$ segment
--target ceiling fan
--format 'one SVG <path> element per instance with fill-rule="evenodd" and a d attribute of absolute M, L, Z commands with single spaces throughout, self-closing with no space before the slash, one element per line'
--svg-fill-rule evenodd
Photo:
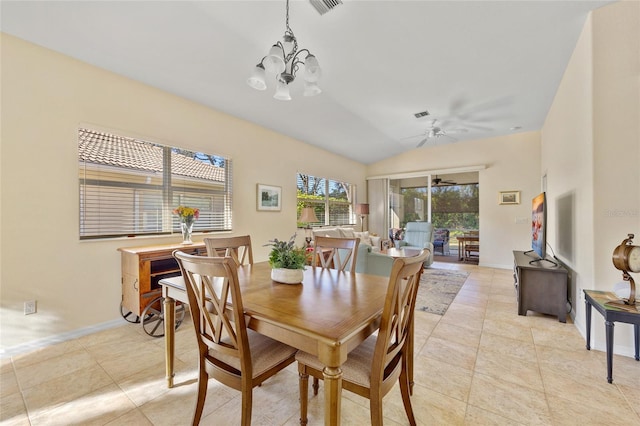
<path fill-rule="evenodd" d="M 434 179 L 432 181 L 432 186 L 449 186 L 456 185 L 457 183 L 453 181 L 449 180 L 444 180 L 438 177 L 438 175 L 436 175 Z"/>
<path fill-rule="evenodd" d="M 444 137 L 449 139 L 453 141 L 457 141 L 457 139 L 450 136 L 450 134 L 465 133 L 469 130 L 461 128 L 444 129 L 442 125 L 438 125 L 437 120 L 433 119 L 430 126 L 423 135 L 423 139 L 417 144 L 417 148 L 419 148 L 425 144 L 429 139 L 440 138 Z"/>

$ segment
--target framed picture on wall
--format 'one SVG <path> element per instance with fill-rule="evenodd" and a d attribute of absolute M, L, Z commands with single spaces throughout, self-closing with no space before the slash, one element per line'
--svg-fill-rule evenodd
<path fill-rule="evenodd" d="M 257 211 L 280 211 L 281 209 L 282 188 L 278 186 L 267 185 L 261 184 L 257 184 Z"/>
<path fill-rule="evenodd" d="M 503 205 L 510 204 L 520 204 L 520 191 L 500 191 L 499 194 L 499 204 Z"/>

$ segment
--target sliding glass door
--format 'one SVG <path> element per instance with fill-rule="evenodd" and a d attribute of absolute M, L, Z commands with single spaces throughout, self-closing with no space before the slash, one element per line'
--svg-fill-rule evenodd
<path fill-rule="evenodd" d="M 463 235 L 466 231 L 479 229 L 479 195 L 478 172 L 469 172 L 456 174 L 438 175 L 431 175 L 401 179 L 389 179 L 389 207 L 388 228 L 404 228 L 407 222 L 414 221 L 427 221 L 433 223 L 434 229 L 442 228 L 450 230 L 451 248 L 457 247 L 457 236 Z"/>

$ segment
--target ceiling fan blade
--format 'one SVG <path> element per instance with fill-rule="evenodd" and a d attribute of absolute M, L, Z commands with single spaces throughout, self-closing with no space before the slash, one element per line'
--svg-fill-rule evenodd
<path fill-rule="evenodd" d="M 469 123 L 465 123 L 465 127 L 466 126 L 473 130 L 484 131 L 491 131 L 495 129 L 485 126 L 483 126 Z"/>
<path fill-rule="evenodd" d="M 428 139 L 429 138 L 425 138 L 423 139 L 417 144 L 416 148 L 419 148 L 423 146 Z"/>
<path fill-rule="evenodd" d="M 420 137 L 424 137 L 425 134 L 424 133 L 420 133 L 420 134 L 415 135 L 401 138 L 401 140 L 414 139 L 412 138 Z"/>
<path fill-rule="evenodd" d="M 447 134 L 454 134 L 467 133 L 468 131 L 468 129 L 462 128 L 454 128 L 452 129 L 444 129 L 444 132 Z"/>
<path fill-rule="evenodd" d="M 484 114 L 487 114 L 488 111 L 502 111 L 512 105 L 514 101 L 514 96 L 503 96 L 485 101 L 471 103 L 462 98 L 459 98 L 452 101 L 450 110 L 453 116 L 463 121 L 475 121 L 478 119 L 482 119 Z"/>

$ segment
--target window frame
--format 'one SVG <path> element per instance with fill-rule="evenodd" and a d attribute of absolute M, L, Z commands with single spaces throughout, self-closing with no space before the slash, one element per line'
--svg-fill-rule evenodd
<path fill-rule="evenodd" d="M 308 226 L 332 226 L 355 225 L 355 215 L 356 185 L 348 182 L 297 172 L 296 177 L 297 199 L 297 213 L 296 217 L 299 218 L 303 207 L 314 207 L 315 212 L 320 221 L 316 223 L 309 224 L 297 222 L 297 227 L 302 228 Z M 335 197 L 331 197 L 332 187 L 335 191 L 336 187 L 343 187 L 346 199 L 343 201 Z M 332 214 L 332 205 L 334 211 L 341 205 L 346 206 L 348 210 L 346 214 L 338 217 Z M 307 180 L 307 191 L 313 192 L 304 192 L 304 180 L 303 175 Z M 314 200 L 310 197 L 321 197 Z"/>
<path fill-rule="evenodd" d="M 200 216 L 194 225 L 194 232 L 232 231 L 232 162 L 230 158 L 214 154 L 207 154 L 154 142 L 81 127 L 78 131 L 79 196 L 79 240 L 107 239 L 125 237 L 170 235 L 180 233 L 180 219 L 173 212 L 180 204 L 200 209 Z"/>

